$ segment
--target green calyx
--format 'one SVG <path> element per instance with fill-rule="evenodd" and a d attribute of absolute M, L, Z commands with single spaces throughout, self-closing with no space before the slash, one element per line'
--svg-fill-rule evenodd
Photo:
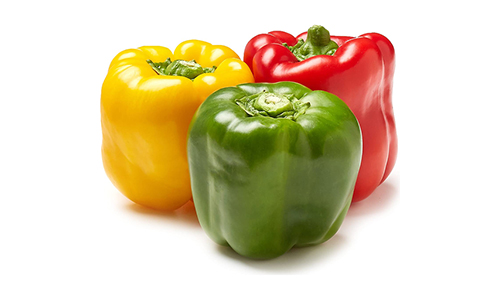
<path fill-rule="evenodd" d="M 282 118 L 289 119 L 294 121 L 310 107 L 310 103 L 301 101 L 291 94 L 276 94 L 263 90 L 262 92 L 246 96 L 240 99 L 236 100 L 236 104 L 246 112 L 250 116 L 262 116 L 276 118 Z"/>
<path fill-rule="evenodd" d="M 338 46 L 335 42 L 330 39 L 330 35 L 329 31 L 322 26 L 318 25 L 314 25 L 308 29 L 308 33 L 306 41 L 300 39 L 295 46 L 289 46 L 285 43 L 282 45 L 287 48 L 296 56 L 299 61 L 302 61 L 308 58 L 318 55 L 333 55 L 338 48 Z"/>
<path fill-rule="evenodd" d="M 165 62 L 152 62 L 151 60 L 147 60 L 148 64 L 152 67 L 155 72 L 160 75 L 171 76 L 181 76 L 186 77 L 193 80 L 198 76 L 205 73 L 213 73 L 217 67 L 213 66 L 212 68 L 204 68 L 193 60 L 189 61 L 183 60 L 176 60 L 172 62 L 169 57 Z"/>

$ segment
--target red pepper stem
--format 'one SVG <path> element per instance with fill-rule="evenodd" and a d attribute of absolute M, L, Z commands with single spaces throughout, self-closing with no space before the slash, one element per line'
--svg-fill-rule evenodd
<path fill-rule="evenodd" d="M 310 42 L 311 45 L 320 47 L 327 46 L 330 42 L 330 34 L 328 30 L 322 26 L 318 25 L 314 25 L 308 29 L 307 42 Z"/>
<path fill-rule="evenodd" d="M 304 60 L 311 57 L 318 55 L 334 55 L 335 51 L 337 50 L 338 46 L 335 42 L 330 39 L 330 35 L 329 31 L 322 26 L 318 25 L 314 25 L 308 29 L 307 41 L 306 39 L 305 43 L 301 38 L 296 45 L 291 47 L 286 44 L 283 45 L 288 48 L 297 58 L 300 61 Z"/>

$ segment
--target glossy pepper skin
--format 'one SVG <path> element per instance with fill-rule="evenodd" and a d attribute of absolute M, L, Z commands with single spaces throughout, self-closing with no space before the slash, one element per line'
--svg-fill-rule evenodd
<path fill-rule="evenodd" d="M 397 137 L 392 102 L 392 90 L 395 65 L 395 54 L 393 45 L 386 37 L 377 33 L 364 34 L 357 37 L 339 36 L 330 36 L 327 30 L 319 26 L 313 26 L 309 30 L 295 37 L 285 32 L 277 31 L 258 35 L 249 41 L 245 49 L 244 60 L 252 69 L 256 82 L 294 81 L 302 84 L 313 90 L 323 90 L 335 94 L 349 106 L 359 121 L 363 135 L 363 157 L 354 194 L 353 201 L 360 201 L 369 196 L 388 176 L 395 165 L 397 150 Z M 335 53 L 328 55 L 317 55 L 308 57 L 300 61 L 284 43 L 293 47 L 300 40 L 310 41 L 306 38 L 311 33 L 328 38 L 324 43 L 310 43 L 306 53 L 326 47 Z M 333 47 L 328 48 L 329 40 L 334 41 Z"/>
<path fill-rule="evenodd" d="M 272 84 L 244 84 L 219 90 L 207 98 L 193 118 L 188 139 L 188 154 L 194 202 L 198 218 L 203 229 L 218 244 L 229 246 L 243 256 L 258 259 L 268 259 L 282 255 L 294 246 L 301 247 L 322 243 L 332 237 L 338 230 L 350 206 L 353 191 L 361 159 L 361 134 L 357 120 L 345 103 L 332 94 L 322 91 L 314 91 L 291 81 Z M 284 97 L 292 101 L 283 107 L 279 105 Z M 279 106 L 277 111 L 268 107 Z"/>
<path fill-rule="evenodd" d="M 105 170 L 109 178 L 121 193 L 134 202 L 157 210 L 172 210 L 181 206 L 191 199 L 191 192 L 186 149 L 188 126 L 196 110 L 209 94 L 220 88 L 253 81 L 253 77 L 249 69 L 230 48 L 195 40 L 190 40 L 180 44 L 173 53 L 167 48 L 159 46 L 148 46 L 122 51 L 112 61 L 102 87 L 101 100 L 101 121 L 103 137 L 102 146 L 102 157 Z M 213 70 L 212 66 L 216 67 L 215 72 L 201 74 L 192 80 L 183 76 L 161 75 L 154 70 L 152 64 L 165 62 L 169 57 L 172 61 L 185 60 L 184 65 L 203 67 Z M 176 67 L 172 72 L 182 73 L 182 68 Z M 189 62 L 194 59 L 199 65 Z"/>

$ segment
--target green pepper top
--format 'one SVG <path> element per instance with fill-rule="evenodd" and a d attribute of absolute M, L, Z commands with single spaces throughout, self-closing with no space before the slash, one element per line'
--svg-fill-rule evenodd
<path fill-rule="evenodd" d="M 249 95 L 237 100 L 236 99 L 236 104 L 242 108 L 249 116 L 264 116 L 276 118 L 284 118 L 296 121 L 297 117 L 305 113 L 310 104 L 311 103 L 299 101 L 293 94 L 280 94 L 272 93 L 266 90 L 264 90 L 258 93 Z"/>

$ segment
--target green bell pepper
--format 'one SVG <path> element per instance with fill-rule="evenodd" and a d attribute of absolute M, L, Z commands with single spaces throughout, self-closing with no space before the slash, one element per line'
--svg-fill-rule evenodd
<path fill-rule="evenodd" d="M 362 145 L 360 128 L 356 118 L 346 104 L 336 96 L 324 91 L 313 91 L 297 83 L 289 82 L 281 82 L 272 84 L 246 84 L 221 89 L 209 96 L 199 108 L 190 125 L 188 141 L 188 159 L 194 203 L 200 224 L 205 231 L 216 243 L 229 246 L 243 256 L 260 259 L 274 258 L 283 254 L 294 246 L 301 247 L 325 242 L 337 232 L 349 208 L 361 160 Z"/>

